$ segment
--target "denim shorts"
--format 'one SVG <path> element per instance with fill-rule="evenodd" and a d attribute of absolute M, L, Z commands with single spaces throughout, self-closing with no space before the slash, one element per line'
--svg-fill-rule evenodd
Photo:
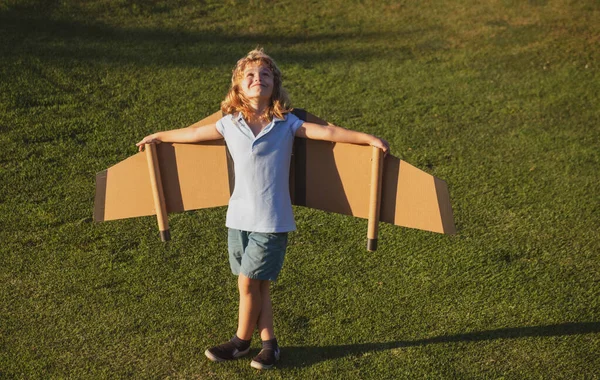
<path fill-rule="evenodd" d="M 251 279 L 266 280 L 275 281 L 283 265 L 288 239 L 288 233 L 263 233 L 243 231 L 230 228 L 228 234 L 228 246 L 230 266 L 233 274 L 237 275 L 242 274 Z"/>

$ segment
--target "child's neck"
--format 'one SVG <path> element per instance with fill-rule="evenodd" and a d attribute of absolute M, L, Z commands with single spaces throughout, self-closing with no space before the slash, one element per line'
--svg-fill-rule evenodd
<path fill-rule="evenodd" d="M 268 105 L 268 100 L 264 100 L 259 98 L 257 99 L 251 99 L 250 105 L 252 109 L 253 112 L 249 115 L 250 118 L 256 121 L 262 119 L 269 104 Z"/>
<path fill-rule="evenodd" d="M 255 137 L 259 134 L 270 121 L 268 118 L 265 118 L 265 111 L 269 104 L 261 103 L 251 103 L 252 112 L 248 116 L 246 122 L 252 131 Z"/>

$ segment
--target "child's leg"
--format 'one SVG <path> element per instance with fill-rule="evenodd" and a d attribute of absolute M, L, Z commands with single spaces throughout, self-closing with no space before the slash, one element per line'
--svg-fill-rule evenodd
<path fill-rule="evenodd" d="M 262 341 L 274 339 L 273 317 L 272 304 L 270 294 L 270 281 L 266 280 L 253 280 L 241 274 L 238 279 L 238 283 L 240 294 L 239 317 L 237 336 L 241 339 L 248 340 L 251 338 L 254 328 L 257 325 L 254 321 L 258 320 L 258 329 Z"/>
<path fill-rule="evenodd" d="M 238 328 L 236 335 L 241 339 L 246 340 L 250 340 L 257 323 L 260 313 L 261 315 L 262 303 L 263 303 L 261 290 L 263 282 L 269 283 L 267 281 L 251 279 L 242 274 L 239 274 L 238 279 L 238 285 L 240 297 L 239 306 Z"/>
<path fill-rule="evenodd" d="M 275 337 L 274 333 L 273 322 L 273 315 L 271 299 L 270 294 L 270 281 L 262 281 L 260 285 L 260 289 L 262 301 L 261 311 L 258 320 L 258 329 L 262 341 L 270 340 Z"/>
<path fill-rule="evenodd" d="M 241 274 L 238 276 L 238 284 L 240 296 L 239 311 L 239 319 L 237 333 L 230 341 L 210 348 L 205 351 L 205 354 L 210 360 L 218 362 L 235 359 L 245 355 L 250 351 L 250 341 L 260 313 L 262 299 L 260 291 L 260 280 L 253 280 Z"/>
<path fill-rule="evenodd" d="M 260 333 L 262 342 L 262 349 L 257 356 L 254 357 L 251 363 L 251 367 L 258 369 L 269 369 L 273 367 L 280 356 L 280 350 L 274 335 L 273 326 L 273 314 L 270 293 L 270 281 L 265 281 L 261 284 L 262 306 L 258 321 L 258 329 Z"/>

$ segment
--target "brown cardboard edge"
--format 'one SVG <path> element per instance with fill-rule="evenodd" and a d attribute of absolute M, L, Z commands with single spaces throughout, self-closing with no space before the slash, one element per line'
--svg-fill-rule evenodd
<path fill-rule="evenodd" d="M 389 154 L 384 157 L 384 160 L 382 173 L 381 194 L 381 199 L 379 219 L 382 222 L 388 223 L 395 225 L 396 204 L 397 200 L 398 184 L 397 186 L 399 180 L 401 160 L 393 155 Z"/>
<path fill-rule="evenodd" d="M 306 139 L 302 138 L 296 137 L 294 143 L 294 168 L 293 173 L 294 177 L 293 181 L 294 185 L 294 204 L 300 206 L 306 206 L 306 163 L 307 159 L 306 154 Z"/>
<path fill-rule="evenodd" d="M 455 225 L 453 218 L 453 214 L 451 205 L 450 200 L 448 187 L 446 182 L 434 176 L 434 182 L 439 208 L 442 225 L 443 233 L 446 234 L 455 234 L 457 233 Z"/>
<path fill-rule="evenodd" d="M 300 119 L 304 121 L 306 121 L 307 113 L 304 109 L 300 108 L 295 108 L 290 112 Z"/>
<path fill-rule="evenodd" d="M 228 180 L 230 195 L 232 195 L 234 190 L 235 184 L 235 173 L 234 162 L 231 154 L 229 149 L 228 148 L 227 144 L 225 144 L 226 155 L 228 176 Z"/>
<path fill-rule="evenodd" d="M 290 171 L 290 182 L 294 186 L 291 189 L 293 204 L 299 206 L 306 206 L 306 171 L 307 159 L 306 155 L 307 145 L 306 139 L 297 137 L 294 140 L 293 156 L 292 163 L 293 167 Z M 323 125 L 327 125 L 328 123 L 322 119 L 312 114 L 301 108 L 295 108 L 290 112 L 303 121 L 315 123 Z"/>
<path fill-rule="evenodd" d="M 101 222 L 105 220 L 105 203 L 106 199 L 107 179 L 108 169 L 103 171 L 96 174 L 96 188 L 94 204 L 94 210 L 93 219 L 97 222 Z"/>
<path fill-rule="evenodd" d="M 303 121 L 319 124 L 324 125 L 328 125 L 329 123 L 315 115 L 312 114 L 301 108 L 295 108 L 290 112 L 293 114 Z"/>

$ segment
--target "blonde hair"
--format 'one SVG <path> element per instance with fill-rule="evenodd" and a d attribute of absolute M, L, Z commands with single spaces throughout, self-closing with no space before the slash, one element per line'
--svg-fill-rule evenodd
<path fill-rule="evenodd" d="M 273 90 L 269 104 L 261 118 L 270 120 L 274 117 L 283 118 L 285 114 L 292 111 L 289 98 L 287 92 L 283 89 L 281 72 L 272 58 L 265 54 L 262 48 L 258 48 L 251 51 L 244 57 L 237 62 L 232 74 L 232 85 L 221 105 L 221 109 L 224 114 L 232 114 L 240 111 L 247 120 L 253 111 L 250 105 L 250 101 L 242 92 L 240 86 L 244 71 L 248 65 L 258 63 L 265 66 L 272 72 L 274 79 L 274 83 Z"/>

